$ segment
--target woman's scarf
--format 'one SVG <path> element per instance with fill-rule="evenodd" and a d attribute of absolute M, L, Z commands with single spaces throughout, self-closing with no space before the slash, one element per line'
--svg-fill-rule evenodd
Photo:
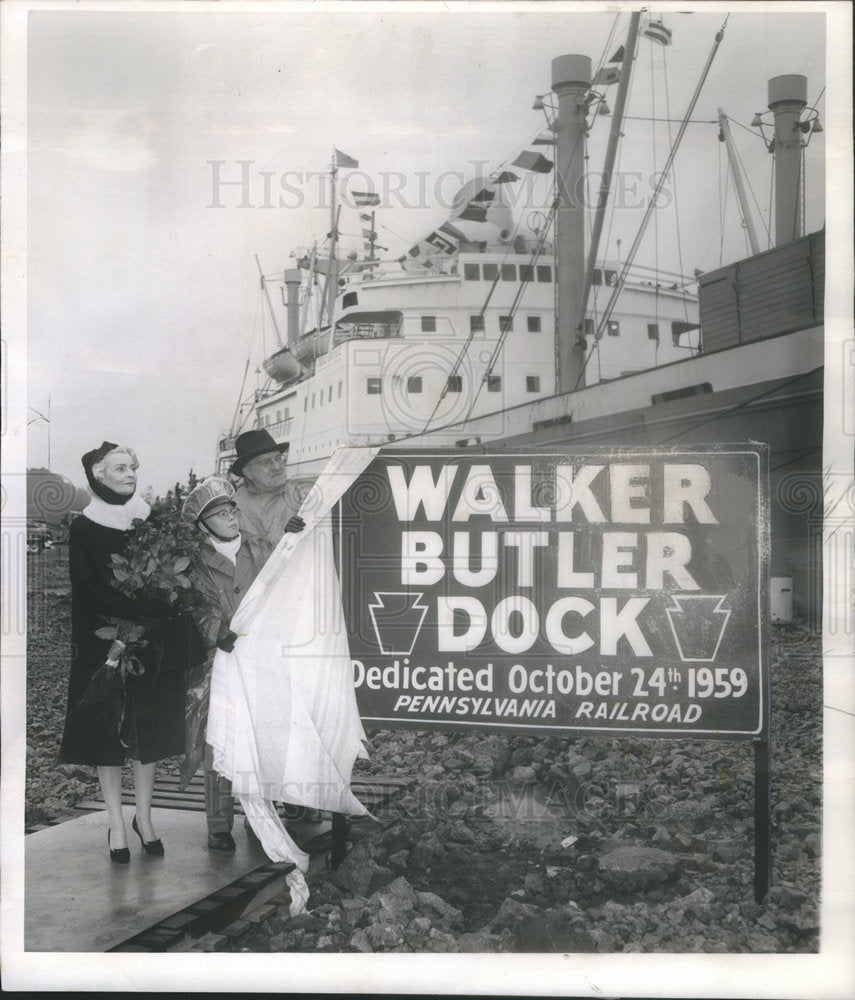
<path fill-rule="evenodd" d="M 81 514 L 93 522 L 105 527 L 123 531 L 131 530 L 134 520 L 146 520 L 150 513 L 151 508 L 142 498 L 135 494 L 121 505 L 109 503 L 97 496 L 93 497 Z"/>

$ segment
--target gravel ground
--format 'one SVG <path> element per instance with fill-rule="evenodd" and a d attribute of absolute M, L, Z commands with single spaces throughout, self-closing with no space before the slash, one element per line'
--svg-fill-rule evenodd
<path fill-rule="evenodd" d="M 292 920 L 285 905 L 231 946 L 234 951 L 354 952 L 816 952 L 819 944 L 818 910 L 821 839 L 821 641 L 802 623 L 774 627 L 772 655 L 772 893 L 767 906 L 753 902 L 753 756 L 749 743 L 572 736 L 544 737 L 373 730 L 369 734 L 370 761 L 357 763 L 356 776 L 398 775 L 413 783 L 378 815 L 380 822 L 354 826 L 354 846 L 336 872 L 315 863 L 310 871 L 311 911 Z M 50 820 L 98 791 L 94 768 L 60 766 L 56 759 L 65 707 L 70 608 L 65 548 L 59 547 L 29 558 L 29 623 L 26 823 L 30 826 Z"/>

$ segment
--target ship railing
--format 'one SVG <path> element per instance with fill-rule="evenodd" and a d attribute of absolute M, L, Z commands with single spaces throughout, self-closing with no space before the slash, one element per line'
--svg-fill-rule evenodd
<path fill-rule="evenodd" d="M 401 334 L 401 320 L 389 323 L 358 322 L 350 324 L 342 323 L 336 327 L 335 336 L 335 344 L 357 339 L 386 339 L 399 338 Z"/>
<path fill-rule="evenodd" d="M 289 433 L 293 422 L 293 417 L 290 416 L 283 419 L 269 423 L 265 423 L 264 428 L 275 437 L 280 435 Z"/>

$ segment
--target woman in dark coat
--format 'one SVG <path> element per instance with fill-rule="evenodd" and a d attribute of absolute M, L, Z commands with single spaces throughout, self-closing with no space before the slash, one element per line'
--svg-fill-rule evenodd
<path fill-rule="evenodd" d="M 145 520 L 151 511 L 147 503 L 135 494 L 138 462 L 133 450 L 107 442 L 83 456 L 82 460 L 94 499 L 72 523 L 69 535 L 69 558 L 72 598 L 72 653 L 67 712 L 60 754 L 61 761 L 96 766 L 109 819 L 108 842 L 111 862 L 124 864 L 130 859 L 121 801 L 122 766 L 128 756 L 133 766 L 136 808 L 133 826 L 147 854 L 161 856 L 164 849 L 152 826 L 151 807 L 156 761 L 183 753 L 185 684 L 182 670 L 163 669 L 171 651 L 151 641 L 137 654 L 145 669 L 140 676 L 127 677 L 125 713 L 121 731 L 84 695 L 92 675 L 106 662 L 112 643 L 94 633 L 108 624 L 104 616 L 134 620 L 155 618 L 166 624 L 170 611 L 166 603 L 125 596 L 112 585 L 110 554 L 124 552 L 135 519 Z"/>

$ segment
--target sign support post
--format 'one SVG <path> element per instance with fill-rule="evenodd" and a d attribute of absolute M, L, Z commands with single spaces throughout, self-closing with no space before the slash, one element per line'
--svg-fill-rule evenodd
<path fill-rule="evenodd" d="M 769 739 L 764 738 L 754 741 L 754 870 L 755 902 L 763 904 L 768 902 L 771 880 L 770 792 L 771 794 Z"/>

